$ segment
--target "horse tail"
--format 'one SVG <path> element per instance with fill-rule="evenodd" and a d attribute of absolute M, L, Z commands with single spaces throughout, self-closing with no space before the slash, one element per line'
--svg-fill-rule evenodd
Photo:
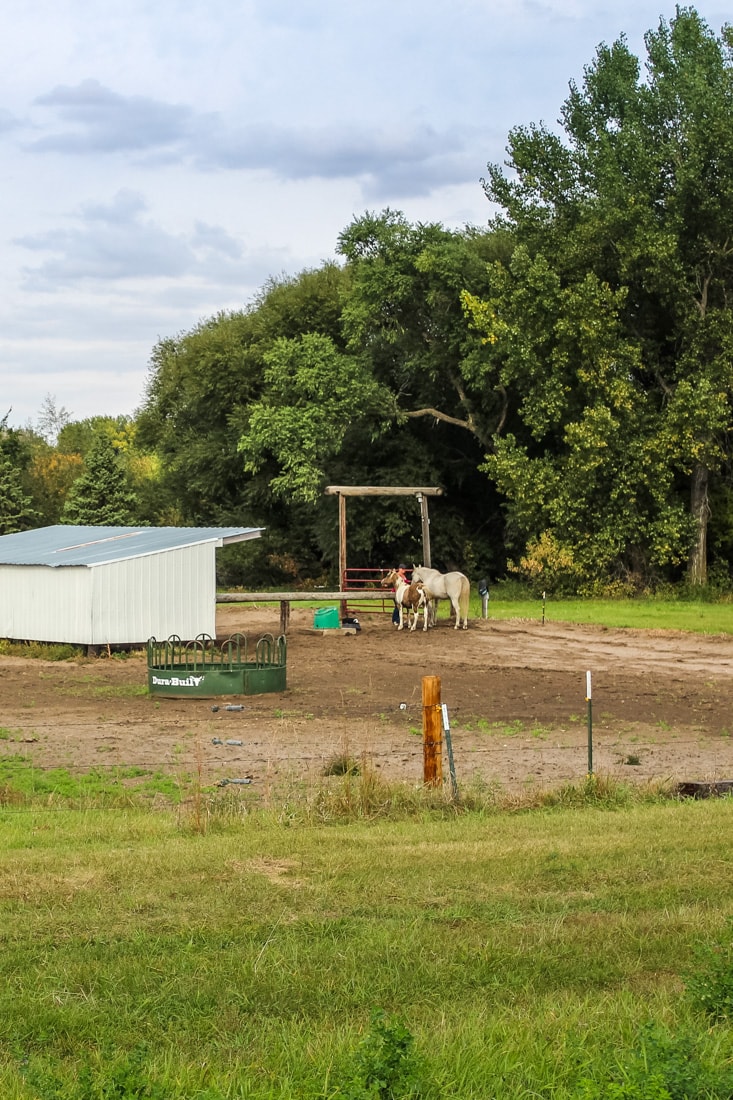
<path fill-rule="evenodd" d="M 467 623 L 470 597 L 470 583 L 468 579 L 465 575 L 461 574 L 461 589 L 459 599 L 459 603 L 463 620 Z"/>

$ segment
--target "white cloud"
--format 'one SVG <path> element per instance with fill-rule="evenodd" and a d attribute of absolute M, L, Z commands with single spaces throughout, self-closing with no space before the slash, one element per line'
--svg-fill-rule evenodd
<path fill-rule="evenodd" d="M 72 130 L 55 130 L 52 121 L 46 121 L 46 132 L 26 143 L 31 152 L 89 157 L 129 155 L 147 167 L 169 163 L 183 163 L 202 171 L 265 171 L 282 180 L 325 179 L 352 179 L 362 183 L 365 199 L 426 194 L 438 187 L 478 178 L 481 165 L 479 149 L 486 144 L 484 133 L 467 125 L 440 130 L 421 121 L 391 121 L 377 126 L 341 121 L 336 117 L 326 125 L 295 126 L 258 123 L 236 124 L 219 113 L 197 114 L 192 108 L 138 96 L 123 96 L 93 80 L 86 80 L 75 86 L 61 86 L 35 100 L 41 106 L 55 108 L 62 123 L 72 123 Z"/>
<path fill-rule="evenodd" d="M 23 269 L 25 277 L 30 288 L 52 290 L 85 280 L 102 280 L 109 281 L 147 276 L 164 276 L 173 277 L 187 274 L 195 264 L 195 256 L 189 245 L 181 235 L 169 233 L 150 219 L 142 216 L 145 206 L 144 200 L 131 192 L 121 191 L 109 205 L 95 204 L 84 207 L 74 219 L 77 224 L 61 229 L 51 229 L 32 235 L 16 238 L 14 243 L 34 252 L 51 253 L 50 257 L 36 266 Z"/>
<path fill-rule="evenodd" d="M 258 250 L 249 250 L 223 227 L 197 221 L 188 233 L 173 233 L 148 215 L 148 205 L 141 195 L 129 190 L 121 190 L 107 203 L 86 203 L 68 217 L 70 225 L 14 239 L 16 245 L 32 253 L 47 254 L 39 263 L 26 265 L 23 270 L 27 289 L 52 294 L 76 286 L 91 287 L 93 292 L 102 286 L 134 281 L 187 281 L 187 286 L 197 283 L 199 297 L 203 287 L 227 287 L 234 284 L 251 286 L 254 280 L 265 279 L 274 255 L 272 250 L 263 256 Z"/>
<path fill-rule="evenodd" d="M 164 147 L 178 143 L 185 135 L 194 113 L 190 107 L 167 103 L 144 96 L 123 96 L 104 86 L 97 79 L 87 79 L 74 86 L 58 86 L 51 91 L 38 97 L 35 102 L 42 107 L 55 108 L 61 120 L 75 126 L 73 130 L 47 134 L 30 143 L 32 150 L 92 154 L 99 153 L 137 151 L 151 147 Z"/>

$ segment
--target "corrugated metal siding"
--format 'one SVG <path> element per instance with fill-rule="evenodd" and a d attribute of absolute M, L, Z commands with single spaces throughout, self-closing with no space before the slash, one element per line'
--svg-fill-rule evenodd
<path fill-rule="evenodd" d="M 201 544 L 167 552 L 94 567 L 89 570 L 93 578 L 93 601 L 92 644 L 123 644 L 144 642 L 152 635 L 161 640 L 175 633 L 185 639 L 190 639 L 201 633 L 215 634 L 216 598 L 215 571 L 215 547 L 211 544 Z"/>
<path fill-rule="evenodd" d="M 0 637 L 47 642 L 88 644 L 92 611 L 92 596 L 93 580 L 92 571 L 83 567 L 56 569 L 40 566 L 0 566 Z"/>
<path fill-rule="evenodd" d="M 62 568 L 43 566 L 0 565 L 0 637 L 48 642 L 62 642 L 81 645 L 144 644 L 151 635 L 163 640 L 173 633 L 190 640 L 200 633 L 215 634 L 216 611 L 215 544 L 209 542 L 160 553 L 92 567 L 81 566 Z"/>

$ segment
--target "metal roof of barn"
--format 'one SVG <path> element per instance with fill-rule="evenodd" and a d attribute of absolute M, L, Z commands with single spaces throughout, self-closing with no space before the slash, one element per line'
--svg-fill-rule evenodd
<path fill-rule="evenodd" d="M 57 525 L 0 536 L 0 565 L 86 566 L 90 567 L 147 555 L 161 553 L 204 543 L 214 543 L 217 547 L 259 537 L 265 528 L 219 527 L 129 527 Z"/>

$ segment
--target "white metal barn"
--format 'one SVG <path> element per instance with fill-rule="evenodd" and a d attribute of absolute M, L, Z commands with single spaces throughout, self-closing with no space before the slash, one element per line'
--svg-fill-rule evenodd
<path fill-rule="evenodd" d="M 215 552 L 218 547 L 259 537 L 264 528 L 149 528 L 58 525 L 0 537 L 0 638 L 69 643 L 89 646 L 142 644 L 152 636 L 162 640 L 174 634 L 187 641 L 202 633 L 216 634 L 216 587 Z"/>

